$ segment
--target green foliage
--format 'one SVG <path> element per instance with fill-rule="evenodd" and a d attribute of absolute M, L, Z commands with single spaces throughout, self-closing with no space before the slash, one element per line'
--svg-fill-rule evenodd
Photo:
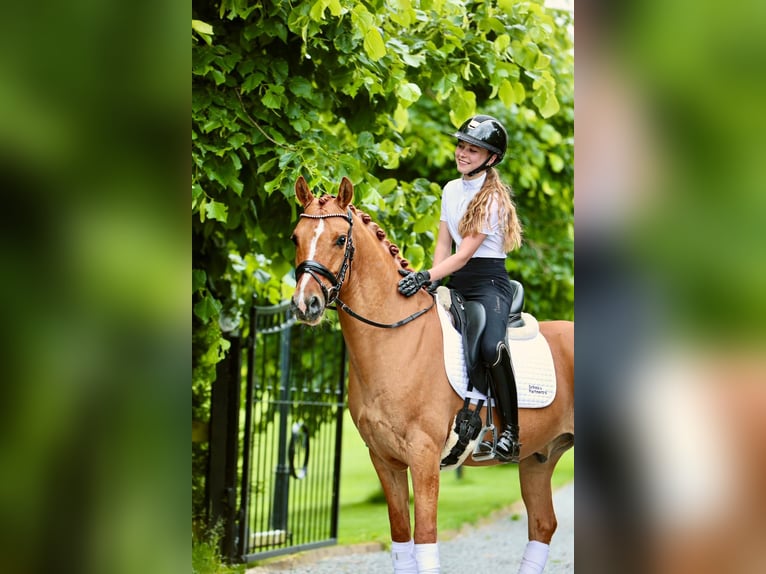
<path fill-rule="evenodd" d="M 193 330 L 192 335 L 192 420 L 204 425 L 209 421 L 211 382 L 215 380 L 215 373 L 216 365 L 231 344 L 223 338 L 217 321 L 210 321 L 207 328 L 198 328 Z M 207 461 L 209 446 L 207 442 L 192 444 L 192 514 L 195 520 L 199 520 L 206 515 L 205 500 L 205 479 L 207 472 Z"/>
<path fill-rule="evenodd" d="M 533 224 L 566 230 L 571 225 L 572 59 L 564 15 L 552 16 L 537 2 L 378 1 L 316 0 L 288 3 L 223 0 L 220 4 L 193 2 L 192 195 L 194 267 L 206 273 L 206 284 L 193 290 L 195 316 L 205 324 L 221 316 L 237 318 L 253 296 L 262 303 L 279 301 L 291 287 L 283 280 L 292 267 L 292 249 L 288 239 L 296 214 L 293 185 L 300 173 L 313 185 L 332 192 L 344 174 L 356 184 L 355 204 L 376 214 L 389 233 L 413 250 L 413 263 L 426 263 L 438 221 L 440 186 L 455 175 L 451 157 L 453 142 L 446 132 L 477 111 L 494 112 L 510 126 L 512 148 L 506 171 L 517 190 L 534 194 L 521 214 Z M 568 261 L 550 262 L 562 234 L 528 235 L 535 247 L 522 256 L 539 260 L 520 265 L 525 282 L 535 273 L 560 282 Z M 559 296 L 547 287 L 542 299 Z M 570 315 L 566 305 L 550 310 Z M 571 252 L 570 237 L 562 248 Z M 543 249 L 547 265 L 538 259 Z"/>
<path fill-rule="evenodd" d="M 246 569 L 246 565 L 228 565 L 223 562 L 219 550 L 221 534 L 219 528 L 212 528 L 203 535 L 197 536 L 193 536 L 192 543 L 192 574 L 240 574 L 244 573 Z"/>

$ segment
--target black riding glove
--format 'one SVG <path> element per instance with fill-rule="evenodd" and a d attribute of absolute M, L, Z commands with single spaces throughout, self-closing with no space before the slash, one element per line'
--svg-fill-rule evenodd
<path fill-rule="evenodd" d="M 427 271 L 422 271 L 418 272 L 411 272 L 398 282 L 398 291 L 402 294 L 408 297 L 414 295 L 421 288 L 429 283 L 430 279 L 430 273 Z"/>
<path fill-rule="evenodd" d="M 426 288 L 429 293 L 433 295 L 441 284 L 442 280 L 440 278 L 435 280 L 431 280 L 426 284 Z M 401 276 L 405 277 L 412 273 L 411 271 L 407 271 L 403 269 L 398 269 Z"/>

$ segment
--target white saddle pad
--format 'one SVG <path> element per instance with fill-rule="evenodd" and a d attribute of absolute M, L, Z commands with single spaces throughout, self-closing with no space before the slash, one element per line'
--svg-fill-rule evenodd
<path fill-rule="evenodd" d="M 537 320 L 529 314 L 521 313 L 526 325 L 521 329 L 509 329 L 508 339 L 517 389 L 518 404 L 519 408 L 541 408 L 550 404 L 556 395 L 555 370 L 549 345 L 544 337 L 539 331 Z M 449 314 L 441 305 L 437 304 L 438 312 L 442 327 L 444 346 L 445 367 L 451 386 L 461 398 L 469 397 L 474 405 L 481 399 L 486 400 L 486 395 L 475 390 L 468 391 L 468 379 L 465 364 L 462 337 L 452 324 Z"/>

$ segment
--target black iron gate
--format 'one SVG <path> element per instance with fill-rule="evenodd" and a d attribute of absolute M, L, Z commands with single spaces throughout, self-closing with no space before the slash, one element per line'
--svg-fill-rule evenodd
<path fill-rule="evenodd" d="M 260 559 L 337 543 L 341 441 L 345 391 L 345 347 L 340 331 L 331 323 L 312 328 L 295 322 L 287 302 L 273 307 L 254 307 L 250 319 L 250 336 L 247 341 L 246 398 L 244 407 L 243 450 L 240 472 L 237 549 L 240 560 L 249 562 Z"/>

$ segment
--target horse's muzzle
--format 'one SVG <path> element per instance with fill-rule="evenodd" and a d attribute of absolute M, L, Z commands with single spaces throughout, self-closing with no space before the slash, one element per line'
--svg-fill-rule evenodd
<path fill-rule="evenodd" d="M 297 297 L 297 293 L 291 300 L 291 310 L 297 319 L 310 325 L 317 325 L 321 320 L 324 312 L 325 306 L 323 298 L 317 295 L 311 295 L 307 297 Z"/>

